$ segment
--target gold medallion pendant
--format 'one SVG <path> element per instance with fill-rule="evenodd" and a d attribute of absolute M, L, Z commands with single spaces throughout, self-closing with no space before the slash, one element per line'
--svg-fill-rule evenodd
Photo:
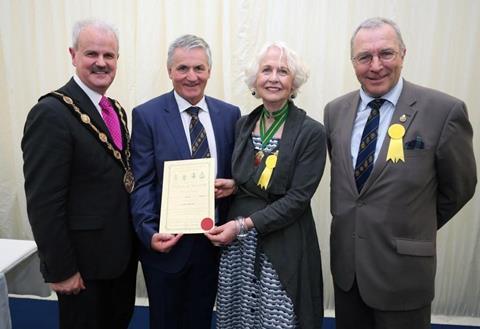
<path fill-rule="evenodd" d="M 123 180 L 125 187 L 128 193 L 132 193 L 134 189 L 135 185 L 135 182 L 133 174 L 131 170 L 127 170 L 124 175 Z"/>
<path fill-rule="evenodd" d="M 260 150 L 256 153 L 255 158 L 255 166 L 258 166 L 261 162 L 264 156 L 264 154 L 262 150 Z"/>

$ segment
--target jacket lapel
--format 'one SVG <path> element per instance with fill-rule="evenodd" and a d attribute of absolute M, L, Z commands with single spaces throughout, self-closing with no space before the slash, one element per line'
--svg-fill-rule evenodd
<path fill-rule="evenodd" d="M 284 125 L 284 131 L 283 129 L 280 145 L 280 149 L 278 155 L 278 164 L 273 173 L 272 182 L 269 188 L 269 192 L 275 194 L 283 194 L 286 192 L 289 181 L 290 166 L 294 165 L 294 161 L 293 157 L 295 143 L 301 130 L 306 114 L 303 110 L 298 109 L 293 103 L 290 103 L 290 107 L 287 119 Z"/>
<path fill-rule="evenodd" d="M 173 90 L 169 95 L 166 108 L 162 109 L 166 123 L 166 125 L 169 129 L 170 133 L 172 137 L 172 141 L 177 151 L 179 159 L 190 159 L 191 157 L 190 149 L 188 143 L 179 110 L 178 106 L 175 99 Z M 161 127 L 158 124 L 157 127 Z"/>
<path fill-rule="evenodd" d="M 72 78 L 65 86 L 59 89 L 71 97 L 82 112 L 88 115 L 93 125 L 102 132 L 107 135 L 113 147 L 116 148 L 109 130 L 105 123 L 105 122 L 96 107 L 88 96 L 77 84 Z M 118 116 L 119 121 L 122 134 L 123 148 L 121 152 L 124 157 L 127 146 L 127 135 L 129 132 L 123 124 L 121 119 L 120 112 L 121 110 L 126 124 L 127 122 L 126 112 L 116 107 L 114 99 L 108 98 Z"/>
<path fill-rule="evenodd" d="M 253 174 L 254 168 L 252 164 L 254 161 L 254 148 L 251 141 L 251 134 L 260 115 L 262 104 L 245 117 L 242 117 L 237 123 L 235 141 L 235 146 L 232 155 L 232 175 L 237 182 L 237 186 L 247 182 Z"/>
<path fill-rule="evenodd" d="M 129 152 L 130 154 L 130 134 L 128 128 L 128 119 L 125 111 L 119 102 L 118 102 L 114 99 L 109 98 L 110 101 L 113 107 L 117 113 L 119 119 L 120 127 L 122 134 L 123 147 L 122 152 L 121 150 L 122 155 L 126 161 L 129 161 L 130 157 Z M 117 102 L 120 106 L 120 108 L 119 109 L 116 105 Z M 116 147 L 113 142 L 112 144 L 115 148 Z M 122 116 L 123 118 L 124 124 L 122 121 Z M 102 121 L 104 121 L 103 118 Z"/>
<path fill-rule="evenodd" d="M 408 82 L 404 81 L 403 89 L 391 119 L 389 126 L 396 123 L 403 125 L 407 133 L 409 127 L 414 119 L 417 110 L 413 107 L 416 102 L 416 97 L 413 90 Z M 364 187 L 361 194 L 368 190 L 369 186 L 373 185 L 376 180 L 385 168 L 389 162 L 386 161 L 390 139 L 387 131 L 378 157 L 371 174 Z M 405 122 L 401 122 L 400 118 L 405 115 Z"/>
<path fill-rule="evenodd" d="M 112 141 L 110 134 L 106 125 L 103 119 L 98 111 L 95 106 L 87 95 L 77 84 L 72 78 L 65 86 L 60 89 L 60 91 L 71 97 L 74 101 L 77 106 L 86 114 L 90 117 L 92 123 L 102 132 L 109 136 Z"/>
<path fill-rule="evenodd" d="M 88 96 L 72 78 L 71 78 L 69 82 L 58 90 L 60 93 L 65 95 L 72 99 L 74 104 L 79 108 L 82 114 L 88 115 L 91 123 L 94 127 L 107 136 L 112 146 L 117 149 L 113 142 L 113 140 L 107 127 L 103 119 L 94 104 Z M 118 109 L 115 104 L 115 100 L 109 99 L 119 118 L 121 131 L 122 131 L 122 138 L 124 147 L 123 150 L 119 151 L 123 159 L 124 163 L 128 163 L 129 159 L 129 155 L 127 155 L 128 141 L 127 137 L 128 133 L 128 128 L 122 124 L 120 113 L 121 111 L 126 124 L 127 122 L 126 112 L 122 109 Z M 85 128 L 95 134 L 95 137 L 98 139 L 97 133 L 89 126 L 79 120 L 79 123 L 85 125 Z M 107 152 L 111 152 L 104 143 L 98 140 L 99 143 L 104 146 Z"/>
<path fill-rule="evenodd" d="M 222 140 L 222 137 L 226 135 L 223 132 L 225 128 L 224 123 L 221 119 L 222 117 L 220 113 L 221 110 L 215 106 L 213 101 L 207 96 L 205 96 L 205 100 L 207 104 L 210 118 L 214 132 L 216 148 L 217 160 L 216 158 L 217 166 L 217 177 L 224 177 L 224 171 L 223 173 L 224 166 L 220 164 L 225 163 L 224 155 L 228 153 L 225 149 L 225 141 Z"/>
<path fill-rule="evenodd" d="M 351 189 L 357 193 L 358 193 L 356 184 L 354 176 L 354 165 L 352 161 L 351 150 L 351 145 L 353 128 L 356 117 L 358 106 L 360 101 L 360 97 L 358 93 L 355 93 L 348 103 L 346 103 L 344 108 L 340 112 L 342 125 L 340 126 L 339 133 L 341 141 L 338 145 L 341 147 L 340 153 L 342 157 L 341 162 L 343 164 L 345 175 L 348 179 Z"/>

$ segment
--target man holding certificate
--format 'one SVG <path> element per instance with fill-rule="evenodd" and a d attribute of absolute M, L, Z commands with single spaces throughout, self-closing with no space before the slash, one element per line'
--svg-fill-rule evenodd
<path fill-rule="evenodd" d="M 241 113 L 238 107 L 204 95 L 211 68 L 211 55 L 209 45 L 202 39 L 192 35 L 185 35 L 175 40 L 170 46 L 168 52 L 167 67 L 174 90 L 151 100 L 133 109 L 132 126 L 132 165 L 137 187 L 132 195 L 131 206 L 135 230 L 140 240 L 140 256 L 148 293 L 150 309 L 150 328 L 182 328 L 209 329 L 216 292 L 219 251 L 203 234 L 185 234 L 201 231 L 201 224 L 213 224 L 208 217 L 204 219 L 204 211 L 219 221 L 225 218 L 227 202 L 221 200 L 215 208 L 212 202 L 214 177 L 231 177 L 231 155 L 234 143 L 234 126 Z M 200 229 L 192 227 L 197 212 Z"/>

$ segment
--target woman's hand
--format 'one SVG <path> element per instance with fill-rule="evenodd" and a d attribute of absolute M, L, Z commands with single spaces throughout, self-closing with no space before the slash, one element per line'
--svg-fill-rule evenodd
<path fill-rule="evenodd" d="M 182 236 L 182 234 L 177 234 L 177 235 L 161 233 L 156 233 L 152 236 L 151 243 L 151 248 L 156 251 L 164 253 L 168 253 L 171 249 L 174 245 L 175 246 L 178 241 Z"/>
<path fill-rule="evenodd" d="M 211 241 L 215 246 L 222 246 L 229 245 L 236 237 L 238 233 L 238 228 L 236 222 L 232 220 L 222 225 L 214 228 L 204 233 Z"/>
<path fill-rule="evenodd" d="M 222 198 L 227 197 L 235 193 L 237 189 L 235 182 L 233 179 L 226 179 L 220 178 L 215 180 L 215 198 Z"/>

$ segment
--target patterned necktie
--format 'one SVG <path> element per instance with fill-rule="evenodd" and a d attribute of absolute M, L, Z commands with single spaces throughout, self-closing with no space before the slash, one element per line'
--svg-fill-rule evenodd
<path fill-rule="evenodd" d="M 354 174 L 358 192 L 361 191 L 373 168 L 374 156 L 376 148 L 377 139 L 380 115 L 379 109 L 385 101 L 385 99 L 374 99 L 367 105 L 372 109 L 366 123 L 363 131 L 356 163 Z"/>
<path fill-rule="evenodd" d="M 189 128 L 191 145 L 192 153 L 192 158 L 207 158 L 211 157 L 209 149 L 208 142 L 204 126 L 202 124 L 199 120 L 198 116 L 200 108 L 196 107 L 191 107 L 186 110 L 191 117 Z"/>
<path fill-rule="evenodd" d="M 102 110 L 102 116 L 104 120 L 112 138 L 114 143 L 120 151 L 123 149 L 122 135 L 121 134 L 120 123 L 117 114 L 110 103 L 107 97 L 103 96 L 100 101 L 99 104 Z"/>

